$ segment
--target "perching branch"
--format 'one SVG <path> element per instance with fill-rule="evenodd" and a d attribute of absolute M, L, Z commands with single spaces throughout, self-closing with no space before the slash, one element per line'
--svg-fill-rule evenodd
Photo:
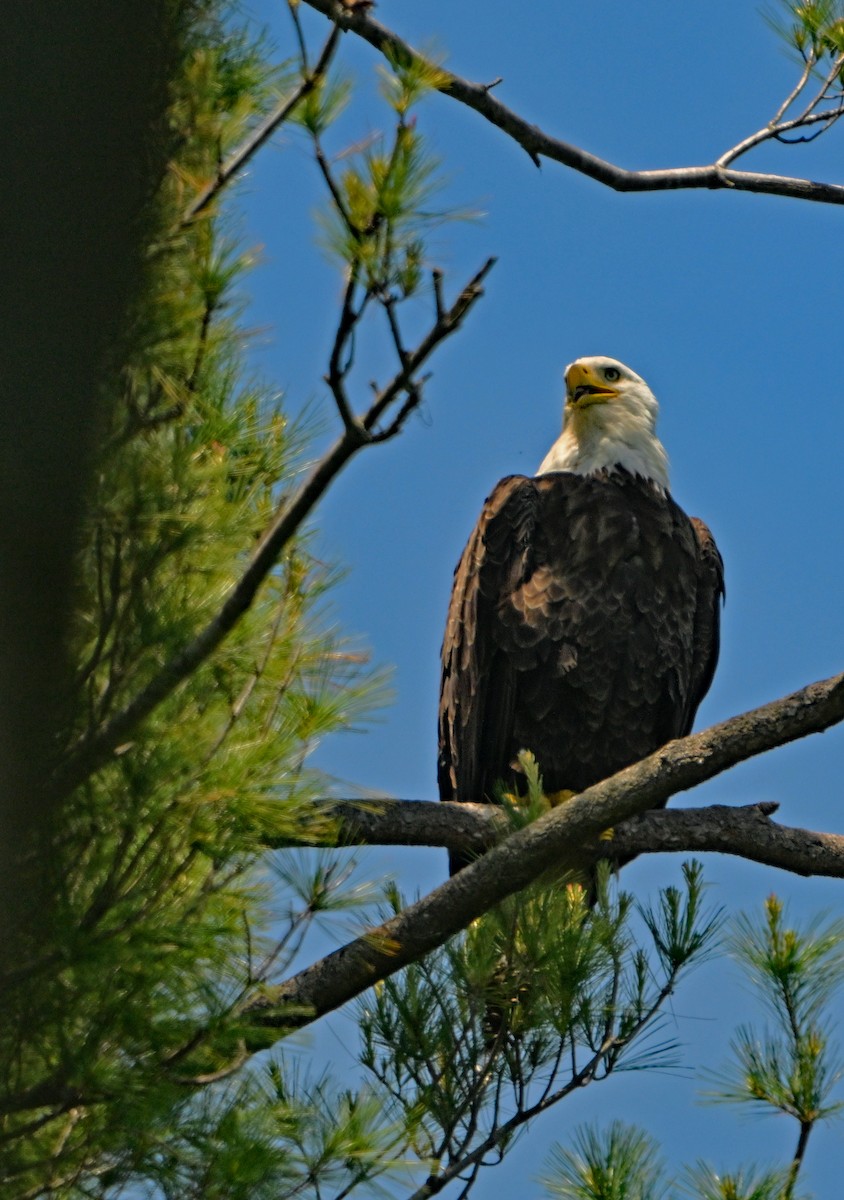
<path fill-rule="evenodd" d="M 710 165 L 668 168 L 645 171 L 628 170 L 606 161 L 573 144 L 551 136 L 504 105 L 491 92 L 492 85 L 473 83 L 436 65 L 440 81 L 436 85 L 438 90 L 476 111 L 521 146 L 538 167 L 542 158 L 558 162 L 619 192 L 643 192 L 688 189 L 731 189 L 825 203 L 844 204 L 844 186 L 794 177 L 728 169 L 725 165 L 760 142 L 780 135 L 777 131 L 743 140 Z M 337 28 L 354 33 L 383 53 L 402 60 L 427 62 L 424 55 L 368 14 L 369 5 L 352 4 L 345 0 L 305 0 L 309 5 L 332 21 Z M 807 114 L 806 124 L 817 121 L 818 117 Z M 791 103 L 801 90 L 798 86 L 790 98 Z M 830 117 L 830 121 L 841 115 L 836 110 Z"/>
<path fill-rule="evenodd" d="M 364 415 L 346 424 L 340 437 L 315 465 L 297 489 L 283 501 L 245 569 L 215 616 L 187 645 L 173 657 L 125 707 L 104 724 L 83 738 L 54 774 L 54 787 L 59 794 L 68 793 L 108 760 L 145 718 L 208 659 L 252 604 L 259 589 L 288 545 L 347 462 L 364 446 L 383 442 L 396 435 L 420 398 L 420 385 L 413 377 L 441 342 L 453 334 L 483 293 L 482 283 L 495 261 L 490 258 L 465 286 L 449 309 L 437 314 L 432 326 L 390 381 L 379 391 Z M 392 410 L 391 420 L 379 429 L 378 422 Z"/>
<path fill-rule="evenodd" d="M 418 902 L 282 983 L 250 1001 L 245 1009 L 257 1023 L 286 1032 L 310 1023 L 444 942 L 498 902 L 526 886 L 546 870 L 583 869 L 583 845 L 593 843 L 602 833 L 751 757 L 844 720 L 844 678 L 842 674 L 688 737 L 671 742 L 644 760 L 620 772 L 515 833 Z"/>
<path fill-rule="evenodd" d="M 624 859 L 642 854 L 669 852 L 712 852 L 729 854 L 801 875 L 844 878 L 844 836 L 782 825 L 770 819 L 780 806 L 772 801 L 736 807 L 717 805 L 700 808 L 649 811 L 630 818 L 614 829 L 612 838 L 583 842 L 581 864 L 605 858 Z M 272 848 L 312 845 L 381 845 L 437 847 L 479 856 L 504 838 L 511 828 L 504 810 L 494 805 L 428 801 L 377 800 L 327 800 L 316 802 L 320 833 L 292 842 L 289 838 L 267 843 Z M 334 836 L 324 834 L 325 822 L 336 822 Z"/>

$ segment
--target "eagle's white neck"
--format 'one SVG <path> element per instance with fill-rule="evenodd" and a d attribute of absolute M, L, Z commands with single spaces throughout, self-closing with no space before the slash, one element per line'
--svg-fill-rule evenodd
<path fill-rule="evenodd" d="M 566 471 L 587 475 L 619 467 L 651 481 L 667 491 L 669 485 L 667 453 L 653 430 L 653 421 L 636 405 L 610 403 L 592 405 L 580 411 L 566 411 L 562 433 L 553 445 L 539 467 L 537 474 Z"/>

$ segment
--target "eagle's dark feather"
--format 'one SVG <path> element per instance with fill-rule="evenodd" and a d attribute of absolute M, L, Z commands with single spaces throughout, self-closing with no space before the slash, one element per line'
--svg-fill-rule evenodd
<path fill-rule="evenodd" d="M 504 478 L 489 497 L 456 570 L 443 647 L 439 732 L 439 788 L 441 800 L 492 801 L 496 783 L 517 784 L 512 765 L 521 749 L 531 750 L 538 761 L 546 792 L 584 789 L 690 731 L 698 706 L 711 682 L 718 654 L 720 600 L 723 593 L 723 564 L 710 532 L 700 520 L 688 518 L 671 497 L 651 483 L 620 469 L 587 476 L 566 472 Z M 453 855 L 452 870 L 466 864 L 464 859 Z"/>

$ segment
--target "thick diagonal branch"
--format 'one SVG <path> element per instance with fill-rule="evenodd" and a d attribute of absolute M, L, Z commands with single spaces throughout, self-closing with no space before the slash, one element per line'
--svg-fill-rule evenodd
<path fill-rule="evenodd" d="M 583 844 L 593 842 L 605 830 L 666 802 L 671 796 L 711 778 L 739 762 L 810 733 L 820 732 L 844 719 L 844 673 L 694 735 L 673 742 L 518 831 L 415 904 L 251 1002 L 246 1009 L 257 1023 L 287 1030 L 308 1024 L 441 944 L 501 900 L 526 886 L 547 869 L 583 868 Z"/>
<path fill-rule="evenodd" d="M 440 79 L 438 90 L 473 109 L 522 147 L 538 166 L 542 158 L 556 161 L 619 192 L 635 192 L 689 189 L 732 189 L 827 203 L 844 204 L 844 186 L 793 177 L 728 169 L 716 163 L 702 166 L 678 167 L 644 171 L 628 170 L 606 161 L 573 144 L 547 134 L 499 101 L 488 85 L 474 83 L 436 66 Z M 353 32 L 381 52 L 401 61 L 426 61 L 425 56 L 371 16 L 364 5 L 348 5 L 341 0 L 304 0 L 312 7 L 334 22 L 339 28 Z"/>

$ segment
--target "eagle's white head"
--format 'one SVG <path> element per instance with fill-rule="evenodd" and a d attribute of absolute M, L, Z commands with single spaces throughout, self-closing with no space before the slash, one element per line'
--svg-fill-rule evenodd
<path fill-rule="evenodd" d="M 655 397 L 643 379 L 621 362 L 607 357 L 596 356 L 576 359 L 564 372 L 566 391 L 562 433 L 549 451 L 539 468 L 538 475 L 562 470 L 586 475 L 619 467 L 653 482 L 663 489 L 668 489 L 668 462 L 665 450 L 655 433 L 658 405 Z"/>

